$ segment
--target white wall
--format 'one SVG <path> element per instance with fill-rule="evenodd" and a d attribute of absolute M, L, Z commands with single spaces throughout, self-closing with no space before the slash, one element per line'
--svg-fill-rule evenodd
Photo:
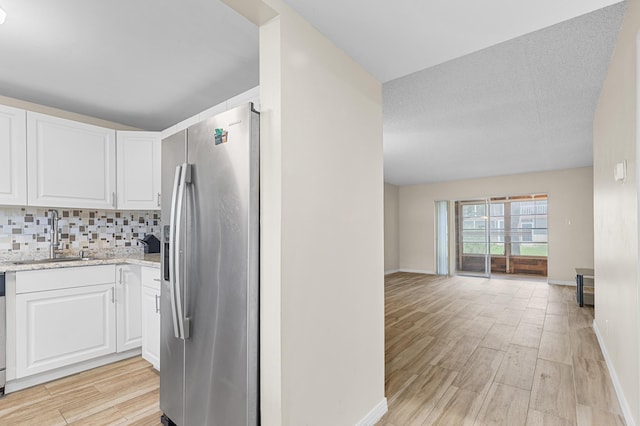
<path fill-rule="evenodd" d="M 79 122 L 103 127 L 118 130 L 141 130 L 136 128 L 89 116 L 42 105 L 4 96 L 0 96 L 0 104 L 10 106 L 57 117 L 72 120 Z"/>
<path fill-rule="evenodd" d="M 168 128 L 163 130 L 161 133 L 161 138 L 163 139 L 191 126 L 192 125 L 226 111 L 241 105 L 244 105 L 250 102 L 254 103 L 254 109 L 260 111 L 259 94 L 260 90 L 259 87 L 254 87 L 227 100 L 211 107 Z"/>
<path fill-rule="evenodd" d="M 390 273 L 399 270 L 399 235 L 398 231 L 399 225 L 399 187 L 391 184 L 385 183 L 384 188 L 384 267 L 385 273 Z"/>
<path fill-rule="evenodd" d="M 105 120 L 38 104 L 4 96 L 0 96 L 0 104 L 20 108 L 53 116 L 118 130 L 142 130 L 136 128 Z M 255 87 L 233 97 L 174 125 L 166 129 L 161 132 L 161 139 L 187 128 L 193 124 L 211 117 L 217 114 L 252 101 L 256 110 L 260 110 L 259 95 L 259 87 Z"/>
<path fill-rule="evenodd" d="M 399 190 L 399 257 L 400 269 L 433 273 L 435 269 L 435 202 L 441 200 L 460 200 L 509 195 L 548 194 L 548 234 L 549 242 L 548 275 L 550 281 L 554 282 L 571 283 L 575 282 L 575 267 L 593 267 L 593 189 L 592 167 L 505 176 L 419 185 L 401 186 Z"/>
<path fill-rule="evenodd" d="M 594 121 L 594 219 L 596 291 L 595 300 L 596 311 L 595 327 L 627 417 L 627 424 L 640 424 L 640 405 L 638 315 L 638 218 L 637 125 L 637 38 L 640 27 L 640 0 L 628 0 L 627 9 L 600 97 Z M 627 178 L 624 183 L 613 181 L 613 165 L 624 160 L 628 161 Z"/>
<path fill-rule="evenodd" d="M 382 141 L 382 85 L 281 1 L 226 0 L 228 4 L 260 24 L 261 180 L 261 393 L 262 425 L 353 425 L 364 419 L 375 420 L 372 410 L 387 408 L 384 396 L 384 272 Z M 264 22 L 265 3 L 277 12 L 277 17 Z"/>

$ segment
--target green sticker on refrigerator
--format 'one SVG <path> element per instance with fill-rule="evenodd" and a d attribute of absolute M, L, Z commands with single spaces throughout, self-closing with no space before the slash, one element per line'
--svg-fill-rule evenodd
<path fill-rule="evenodd" d="M 215 130 L 214 137 L 215 145 L 221 145 L 219 144 L 227 143 L 227 138 L 228 132 L 225 130 L 221 128 L 216 128 Z"/>

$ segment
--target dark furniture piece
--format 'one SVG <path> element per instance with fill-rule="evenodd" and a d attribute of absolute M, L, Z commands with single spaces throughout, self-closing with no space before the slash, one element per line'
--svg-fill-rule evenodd
<path fill-rule="evenodd" d="M 576 284 L 577 282 L 576 296 L 577 302 L 580 307 L 584 307 L 584 297 L 585 291 L 594 295 L 595 279 L 594 269 L 586 268 L 576 268 Z M 585 286 L 585 278 L 593 284 Z"/>

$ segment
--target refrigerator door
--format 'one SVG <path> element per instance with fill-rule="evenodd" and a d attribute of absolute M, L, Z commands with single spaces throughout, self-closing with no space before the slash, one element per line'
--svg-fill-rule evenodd
<path fill-rule="evenodd" d="M 187 186 L 187 274 L 185 283 L 187 300 L 186 315 L 190 330 L 189 338 L 185 340 L 185 425 L 227 426 L 232 425 L 258 425 L 258 273 L 259 209 L 258 116 L 248 104 L 222 114 L 188 128 L 188 161 L 191 166 L 191 184 Z"/>
<path fill-rule="evenodd" d="M 187 139 L 187 131 L 185 130 L 162 140 L 162 179 L 161 186 L 162 202 L 161 206 L 162 210 L 161 218 L 162 224 L 161 253 L 162 265 L 161 310 L 161 338 L 160 361 L 161 365 L 160 380 L 160 410 L 172 421 L 181 426 L 185 425 L 184 412 L 184 340 L 175 337 L 174 326 L 170 276 L 176 271 L 170 263 L 170 251 L 174 249 L 169 243 L 170 225 L 174 185 L 175 168 L 186 162 Z"/>

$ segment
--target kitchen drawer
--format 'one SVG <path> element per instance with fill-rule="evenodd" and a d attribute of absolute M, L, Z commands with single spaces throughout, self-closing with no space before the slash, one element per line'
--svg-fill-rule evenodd
<path fill-rule="evenodd" d="M 16 273 L 16 294 L 18 294 L 86 286 L 113 283 L 115 282 L 115 265 L 97 265 L 93 266 L 76 267 L 55 269 L 46 269 L 30 271 L 21 271 Z"/>
<path fill-rule="evenodd" d="M 143 266 L 141 269 L 141 275 L 142 285 L 145 287 L 149 287 L 155 290 L 160 291 L 160 279 L 161 275 L 159 267 L 151 267 Z"/>

